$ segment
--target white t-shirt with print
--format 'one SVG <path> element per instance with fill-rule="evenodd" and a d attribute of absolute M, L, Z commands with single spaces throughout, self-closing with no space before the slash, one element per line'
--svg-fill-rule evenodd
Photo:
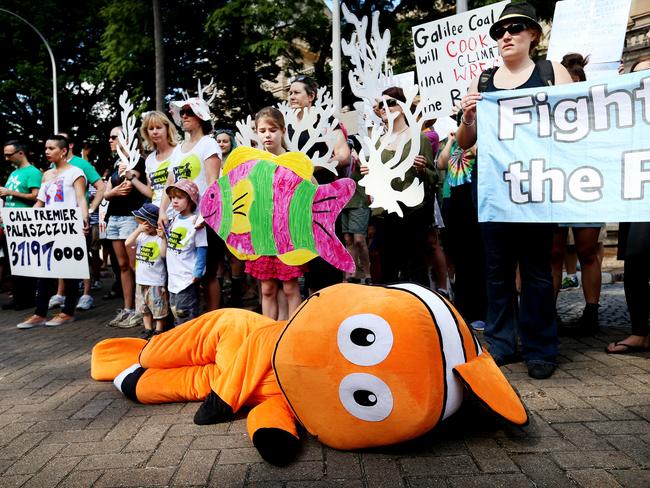
<path fill-rule="evenodd" d="M 175 146 L 171 154 L 164 161 L 160 162 L 156 157 L 156 152 L 149 154 L 145 161 L 145 169 L 148 181 L 153 192 L 151 200 L 154 205 L 160 206 L 162 198 L 167 181 L 169 170 L 175 160 L 175 154 L 179 149 L 180 146 Z"/>
<path fill-rule="evenodd" d="M 149 235 L 145 233 L 140 233 L 136 239 L 136 248 L 135 275 L 136 283 L 140 285 L 157 286 L 164 286 L 166 283 L 166 269 L 165 262 L 161 255 L 162 239 L 156 235 Z"/>
<path fill-rule="evenodd" d="M 85 176 L 82 170 L 74 166 L 70 167 L 57 175 L 55 174 L 47 180 L 44 179 L 38 193 L 37 199 L 43 202 L 45 207 L 52 208 L 52 207 L 71 208 L 78 207 L 77 197 L 74 187 L 74 182 L 80 177 L 84 178 L 84 189 L 86 184 Z"/>
<path fill-rule="evenodd" d="M 212 137 L 206 135 L 202 137 L 190 151 L 185 153 L 180 146 L 170 157 L 170 170 L 174 176 L 174 182 L 183 179 L 191 179 L 198 187 L 201 197 L 207 189 L 207 184 L 205 168 L 205 160 L 212 156 L 216 155 L 221 159 L 222 152 L 220 147 Z"/>
<path fill-rule="evenodd" d="M 195 229 L 196 215 L 185 217 L 178 215 L 171 223 L 167 237 L 167 258 L 168 280 L 168 290 L 173 293 L 178 293 L 189 286 L 193 281 L 193 274 L 197 253 L 195 248 L 207 246 L 207 238 L 205 228 Z"/>

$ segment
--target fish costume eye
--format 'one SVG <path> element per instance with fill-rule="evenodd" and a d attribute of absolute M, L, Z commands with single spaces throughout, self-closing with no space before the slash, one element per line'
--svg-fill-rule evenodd
<path fill-rule="evenodd" d="M 344 408 L 353 416 L 361 420 L 373 422 L 378 422 L 383 420 L 389 416 L 393 408 L 393 397 L 390 388 L 381 380 L 375 376 L 364 373 L 354 373 L 346 376 L 341 382 L 339 386 L 339 398 Z"/>
<path fill-rule="evenodd" d="M 359 314 L 348 317 L 340 324 L 337 335 L 337 341 L 339 350 L 344 357 L 353 364 L 360 366 L 373 366 L 382 362 L 389 354 L 393 345 L 393 336 L 391 327 L 385 319 L 375 314 Z"/>

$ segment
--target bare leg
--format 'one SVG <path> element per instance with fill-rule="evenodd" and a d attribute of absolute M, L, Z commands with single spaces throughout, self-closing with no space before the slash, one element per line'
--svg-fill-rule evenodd
<path fill-rule="evenodd" d="M 206 311 L 210 311 L 218 309 L 220 305 L 221 287 L 219 283 L 218 279 L 215 275 L 214 277 L 204 281 L 204 295 L 206 306 Z"/>
<path fill-rule="evenodd" d="M 278 310 L 277 320 L 287 320 L 289 316 L 289 311 L 288 300 L 287 296 L 283 290 L 282 286 L 278 286 L 277 298 Z"/>
<path fill-rule="evenodd" d="M 445 256 L 440 241 L 438 229 L 433 229 L 431 233 L 431 243 L 433 251 L 433 266 L 436 277 L 436 288 L 440 290 L 447 290 L 447 266 Z"/>
<path fill-rule="evenodd" d="M 113 240 L 112 243 L 118 262 L 120 269 L 120 277 L 123 291 L 124 303 L 124 309 L 133 309 L 134 307 L 135 280 L 132 266 L 131 265 L 131 255 L 135 260 L 135 249 L 128 250 L 124 244 L 124 240 Z"/>
<path fill-rule="evenodd" d="M 583 293 L 587 304 L 598 304 L 600 296 L 601 284 L 601 269 L 600 262 L 598 258 L 598 235 L 601 229 L 589 227 L 590 228 L 573 228 L 577 254 L 581 264 Z"/>
<path fill-rule="evenodd" d="M 356 250 L 357 260 L 360 266 L 365 279 L 370 279 L 371 276 L 370 271 L 370 263 L 369 252 L 366 240 L 366 236 L 362 234 L 354 234 L 354 244 L 353 248 Z"/>
<path fill-rule="evenodd" d="M 145 330 L 152 330 L 153 326 L 153 318 L 151 314 L 143 314 L 143 321 Z"/>
<path fill-rule="evenodd" d="M 288 317 L 290 317 L 298 308 L 302 302 L 302 298 L 300 294 L 300 288 L 297 279 L 293 279 L 291 280 L 283 282 L 283 291 L 286 296 L 288 305 Z"/>
<path fill-rule="evenodd" d="M 278 288 L 275 280 L 261 280 L 261 288 L 262 310 L 263 315 L 277 321 L 278 313 L 278 303 L 277 298 Z"/>

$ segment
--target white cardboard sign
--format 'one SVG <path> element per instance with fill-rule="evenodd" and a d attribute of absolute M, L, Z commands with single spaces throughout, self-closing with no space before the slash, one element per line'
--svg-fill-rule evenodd
<path fill-rule="evenodd" d="M 7 240 L 8 254 L 12 274 L 32 277 L 85 279 L 89 278 L 89 271 L 85 236 L 83 232 L 83 223 L 80 209 L 76 208 L 3 208 L 1 211 Z"/>
<path fill-rule="evenodd" d="M 498 18 L 505 7 L 510 1 L 504 1 L 417 26 L 412 29 L 418 79 L 421 97 L 428 102 L 424 112 L 429 118 L 449 116 L 453 106 L 465 93 L 472 80 L 478 77 L 483 70 L 501 64 L 501 59 L 496 42 L 489 37 L 489 29 Z"/>

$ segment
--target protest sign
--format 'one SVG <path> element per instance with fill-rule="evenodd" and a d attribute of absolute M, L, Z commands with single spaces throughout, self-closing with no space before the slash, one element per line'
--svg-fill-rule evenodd
<path fill-rule="evenodd" d="M 490 26 L 495 22 L 509 1 L 508 0 L 414 27 L 412 30 L 420 95 L 429 102 L 424 112 L 429 118 L 448 116 L 455 103 L 459 102 L 472 80 L 478 77 L 483 70 L 502 63 L 498 50 L 497 43 L 490 38 L 489 33 Z"/>
<path fill-rule="evenodd" d="M 85 279 L 89 278 L 86 244 L 81 213 L 78 208 L 2 208 L 2 215 L 9 253 L 8 257 L 13 275 L 50 278 L 64 278 Z"/>
<path fill-rule="evenodd" d="M 547 55 L 547 59 L 560 62 L 566 53 L 579 53 L 590 58 L 589 63 L 585 69 L 589 80 L 608 76 L 615 75 L 622 54 L 629 15 L 631 0 L 564 0 L 556 3 L 551 33 Z M 614 63 L 613 70 L 608 64 Z"/>
<path fill-rule="evenodd" d="M 587 82 L 537 88 L 484 93 L 478 104 L 478 171 L 479 220 L 503 222 L 555 222 L 560 223 L 638 221 L 650 221 L 650 72 L 639 72 L 616 77 L 603 83 Z"/>

